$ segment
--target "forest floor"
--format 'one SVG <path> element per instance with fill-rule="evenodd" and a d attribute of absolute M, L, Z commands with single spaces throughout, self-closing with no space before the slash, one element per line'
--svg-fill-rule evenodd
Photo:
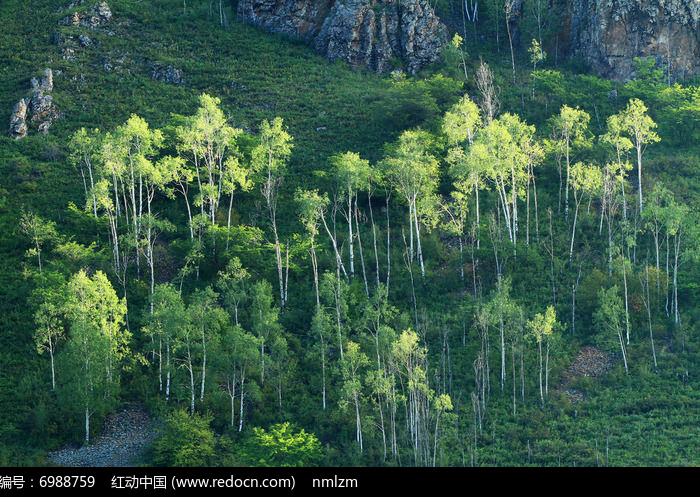
<path fill-rule="evenodd" d="M 571 403 L 575 404 L 584 398 L 584 392 L 570 388 L 574 381 L 583 377 L 591 377 L 595 378 L 600 377 L 606 374 L 613 364 L 613 360 L 609 355 L 597 348 L 592 346 L 584 346 L 580 350 L 577 356 L 563 374 L 560 390 L 563 391 Z"/>
<path fill-rule="evenodd" d="M 59 466 L 74 467 L 123 467 L 132 466 L 141 454 L 146 446 L 150 444 L 157 434 L 154 423 L 143 407 L 139 405 L 133 405 L 128 408 L 112 414 L 105 419 L 102 433 L 98 436 L 93 444 L 79 448 L 67 447 L 49 454 L 48 459 L 53 463 Z"/>

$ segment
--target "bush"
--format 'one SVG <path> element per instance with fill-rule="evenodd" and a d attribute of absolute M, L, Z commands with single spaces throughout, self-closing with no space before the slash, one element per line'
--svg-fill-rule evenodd
<path fill-rule="evenodd" d="M 295 433 L 291 424 L 287 423 L 271 425 L 269 432 L 257 427 L 253 428 L 253 434 L 243 445 L 239 454 L 239 458 L 243 464 L 250 466 L 277 467 L 296 467 L 317 466 L 323 456 L 320 443 L 313 433 L 307 433 L 303 429 L 299 432 Z"/>
<path fill-rule="evenodd" d="M 211 415 L 200 415 L 196 413 L 191 417 L 185 410 L 176 410 L 167 417 L 160 437 L 154 442 L 152 464 L 156 466 L 181 467 L 187 467 L 210 466 L 214 455 L 215 440 L 213 432 L 209 426 L 212 419 Z"/>

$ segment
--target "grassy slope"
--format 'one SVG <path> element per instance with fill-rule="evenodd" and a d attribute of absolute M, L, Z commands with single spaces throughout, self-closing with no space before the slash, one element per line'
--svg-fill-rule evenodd
<path fill-rule="evenodd" d="M 306 46 L 280 37 L 269 36 L 256 29 L 237 22 L 225 30 L 201 11 L 184 17 L 177 2 L 160 2 L 152 9 L 147 2 L 110 1 L 115 18 L 106 26 L 115 32 L 115 37 L 81 28 L 61 27 L 62 33 L 87 33 L 96 45 L 77 49 L 76 62 L 61 59 L 59 47 L 52 42 L 53 33 L 59 30 L 57 22 L 65 13 L 32 17 L 33 10 L 46 12 L 45 2 L 5 2 L 0 13 L 0 20 L 11 27 L 3 37 L 2 56 L 10 63 L 4 64 L 0 92 L 0 120 L 7 121 L 12 106 L 28 86 L 29 78 L 49 66 L 62 74 L 55 76 L 55 100 L 68 117 L 65 122 L 56 125 L 52 132 L 60 135 L 81 125 L 108 128 L 121 124 L 132 113 L 140 114 L 154 126 L 163 126 L 171 113 L 187 114 L 193 112 L 198 94 L 204 91 L 219 97 L 235 125 L 255 130 L 261 120 L 281 115 L 288 123 L 298 145 L 295 163 L 308 170 L 309 161 L 316 166 L 330 154 L 350 148 L 375 156 L 388 137 L 380 129 L 371 127 L 371 102 L 377 92 L 386 87 L 385 80 L 367 71 L 352 71 L 342 64 L 330 64 Z M 186 79 L 186 85 L 175 86 L 157 82 L 151 78 L 151 63 L 170 64 L 182 71 Z M 108 58 L 115 70 L 105 72 L 103 65 Z"/>

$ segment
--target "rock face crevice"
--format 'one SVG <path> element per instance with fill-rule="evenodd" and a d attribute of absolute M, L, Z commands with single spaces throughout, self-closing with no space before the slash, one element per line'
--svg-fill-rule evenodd
<path fill-rule="evenodd" d="M 700 74 L 700 0 L 558 0 L 564 11 L 563 27 L 563 40 L 568 43 L 567 51 L 570 57 L 581 57 L 603 76 L 622 81 L 635 77 L 633 61 L 635 57 L 653 57 L 656 61 L 656 66 L 675 79 Z"/>
<path fill-rule="evenodd" d="M 246 21 L 276 33 L 280 33 L 303 39 L 330 60 L 342 60 L 356 67 L 366 67 L 378 72 L 384 72 L 392 69 L 393 59 L 403 59 L 408 73 L 414 73 L 440 58 L 440 49 L 447 39 L 447 29 L 437 17 L 428 0 L 239 0 L 238 15 Z"/>

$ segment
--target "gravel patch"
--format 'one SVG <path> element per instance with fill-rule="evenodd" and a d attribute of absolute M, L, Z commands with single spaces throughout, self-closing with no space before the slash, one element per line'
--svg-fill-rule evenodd
<path fill-rule="evenodd" d="M 585 392 L 571 388 L 571 384 L 576 380 L 583 377 L 599 378 L 605 375 L 612 366 L 613 362 L 612 358 L 607 354 L 596 347 L 588 346 L 584 346 L 580 350 L 578 355 L 572 362 L 563 375 L 562 383 L 559 388 L 566 396 L 572 404 L 576 404 L 584 400 L 586 396 Z"/>
<path fill-rule="evenodd" d="M 142 406 L 132 406 L 126 409 L 109 415 L 105 420 L 102 432 L 91 445 L 77 448 L 68 447 L 49 453 L 48 459 L 58 466 L 73 467 L 126 467 L 133 466 L 133 462 L 142 453 L 143 449 L 153 441 L 157 434 L 153 421 Z"/>

